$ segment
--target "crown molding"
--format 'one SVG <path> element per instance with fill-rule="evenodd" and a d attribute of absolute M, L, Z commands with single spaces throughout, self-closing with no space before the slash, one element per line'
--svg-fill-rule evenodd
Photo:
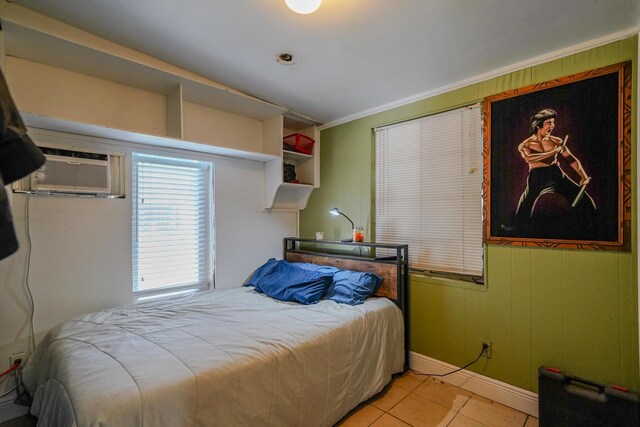
<path fill-rule="evenodd" d="M 537 65 L 594 48 L 601 46 L 639 34 L 639 27 L 634 27 L 585 42 L 522 61 L 500 68 L 463 80 L 447 85 L 388 103 L 326 123 L 318 127 L 319 130 L 323 130 L 356 120 L 365 117 L 399 107 L 421 100 L 458 89 L 473 84 L 478 83 L 513 72 Z"/>

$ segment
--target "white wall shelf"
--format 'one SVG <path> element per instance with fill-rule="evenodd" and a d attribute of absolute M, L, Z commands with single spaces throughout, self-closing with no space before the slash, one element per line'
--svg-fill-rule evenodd
<path fill-rule="evenodd" d="M 29 103 L 22 113 L 26 124 L 32 128 L 44 129 L 156 146 L 175 148 L 264 162 L 264 209 L 305 209 L 312 190 L 319 187 L 319 133 L 316 122 L 291 112 L 286 109 L 142 53 L 101 38 L 13 3 L 1 2 L 0 6 L 4 51 L 15 71 L 16 87 Z M 94 90 L 90 78 L 97 78 L 99 86 L 107 86 L 102 81 L 125 86 L 111 89 L 128 94 L 135 90 L 144 91 L 134 106 L 147 115 L 143 121 L 123 123 L 119 118 L 123 114 L 110 104 L 109 114 L 94 115 L 90 108 L 104 99 L 90 93 Z M 282 150 L 283 136 L 297 132 L 302 133 L 316 141 L 311 155 Z M 79 98 L 67 98 L 64 83 L 74 83 L 81 79 L 89 89 Z M 285 183 L 283 179 L 284 162 L 294 164 L 299 183 Z M 54 73 L 58 78 L 47 87 L 34 90 L 34 79 L 47 79 Z M 38 69 L 38 77 L 27 78 L 24 71 L 31 64 Z M 64 102 L 52 103 L 47 101 L 60 98 Z M 155 109 L 141 108 L 153 104 Z M 110 96 L 111 92 L 103 92 L 103 96 Z M 228 113 L 236 116 L 220 116 Z M 77 73 L 68 76 L 65 72 Z"/>
<path fill-rule="evenodd" d="M 320 186 L 319 170 L 320 150 L 319 132 L 316 126 L 307 120 L 289 115 L 281 115 L 265 121 L 263 129 L 263 145 L 265 152 L 277 156 L 279 159 L 265 163 L 265 193 L 264 208 L 269 209 L 305 209 L 312 191 Z M 312 154 L 307 154 L 290 151 L 283 149 L 283 136 L 296 132 L 304 134 L 315 141 Z M 296 172 L 296 178 L 301 183 L 289 183 L 283 181 L 283 165 L 286 163 L 294 164 Z"/>
<path fill-rule="evenodd" d="M 315 186 L 311 184 L 299 183 L 289 183 L 285 182 L 281 184 L 281 187 L 294 189 L 305 188 L 315 189 L 316 187 Z"/>
<path fill-rule="evenodd" d="M 238 150 L 187 141 L 180 139 L 163 136 L 146 134 L 82 123 L 28 113 L 20 113 L 27 127 L 84 135 L 102 138 L 143 144 L 161 147 L 182 149 L 192 151 L 236 158 L 264 162 L 279 160 L 277 156 L 261 153 Z"/>
<path fill-rule="evenodd" d="M 6 55 L 12 56 L 64 69 L 165 95 L 171 94 L 182 84 L 182 95 L 186 101 L 207 106 L 224 111 L 260 120 L 287 112 L 284 108 L 244 93 L 215 81 L 134 50 L 114 43 L 45 16 L 15 4 L 2 2 L 0 8 Z"/>
<path fill-rule="evenodd" d="M 302 160 L 303 161 L 308 159 L 312 159 L 315 157 L 312 155 L 301 153 L 285 150 L 283 150 L 283 158 L 286 159 L 294 161 L 298 161 Z"/>

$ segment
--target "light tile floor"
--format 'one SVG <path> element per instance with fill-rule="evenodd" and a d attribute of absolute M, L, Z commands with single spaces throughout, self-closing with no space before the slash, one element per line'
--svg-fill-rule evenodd
<path fill-rule="evenodd" d="M 437 426 L 460 427 L 538 427 L 538 419 L 460 388 L 448 384 L 434 377 L 418 376 L 409 371 L 403 375 L 395 377 L 385 389 L 353 410 L 336 425 L 343 427 L 354 427 L 367 426 L 378 427 Z M 32 427 L 36 425 L 36 419 L 29 415 L 1 423 L 0 427 Z"/>
<path fill-rule="evenodd" d="M 414 374 L 410 370 L 403 375 L 395 378 L 383 391 L 357 407 L 336 425 L 343 427 L 358 427 L 362 426 L 383 427 L 433 427 L 437 426 L 460 427 L 538 427 L 538 419 L 506 406 L 446 383 L 437 378 Z"/>

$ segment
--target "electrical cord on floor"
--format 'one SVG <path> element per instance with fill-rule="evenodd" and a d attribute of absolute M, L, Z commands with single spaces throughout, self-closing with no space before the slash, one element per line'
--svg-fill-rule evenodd
<path fill-rule="evenodd" d="M 15 371 L 15 386 L 8 390 L 0 394 L 0 398 L 6 397 L 15 391 L 20 387 L 22 383 L 19 377 L 20 372 L 21 364 L 20 362 L 15 362 L 13 366 L 1 373 L 0 374 L 0 378 L 4 376 L 13 371 Z"/>
<path fill-rule="evenodd" d="M 429 376 L 440 377 L 447 376 L 460 371 L 470 366 L 478 361 L 489 347 L 485 344 L 484 343 L 482 349 L 480 353 L 473 361 L 469 363 L 464 366 L 452 371 L 448 372 L 444 374 L 437 374 L 429 373 L 427 374 L 418 372 L 411 368 L 410 369 L 413 374 L 420 376 Z"/>
<path fill-rule="evenodd" d="M 21 384 L 19 383 L 12 388 L 1 394 L 0 393 L 0 398 L 1 398 L 5 397 L 9 395 L 15 391 L 19 388 Z"/>
<path fill-rule="evenodd" d="M 8 369 L 1 373 L 0 372 L 0 377 L 2 377 L 15 370 L 21 365 L 19 364 L 21 363 L 17 362 L 15 364 Z"/>
<path fill-rule="evenodd" d="M 24 284 L 29 300 L 30 311 L 29 328 L 29 341 L 28 346 L 32 353 L 35 348 L 34 318 L 35 310 L 35 305 L 29 282 L 30 270 L 32 247 L 32 243 L 30 231 L 30 220 L 29 216 L 31 195 L 27 193 L 25 204 L 25 231 L 27 238 L 27 253 L 25 263 Z M 22 377 L 21 375 L 22 365 L 21 361 L 17 361 L 14 365 L 0 374 L 0 378 L 15 370 L 15 385 L 10 389 L 0 394 L 1 399 L 11 394 L 15 391 L 18 397 L 21 395 L 20 388 L 22 385 Z"/>

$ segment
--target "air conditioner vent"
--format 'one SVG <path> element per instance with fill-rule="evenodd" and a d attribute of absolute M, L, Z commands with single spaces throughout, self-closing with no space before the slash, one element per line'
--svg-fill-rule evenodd
<path fill-rule="evenodd" d="M 60 147 L 40 146 L 47 160 L 43 166 L 28 177 L 18 181 L 13 186 L 14 192 L 30 192 L 35 194 L 72 195 L 103 197 L 124 197 L 124 154 L 87 151 Z"/>
<path fill-rule="evenodd" d="M 76 158 L 97 160 L 104 161 L 108 161 L 109 157 L 109 154 L 94 153 L 61 149 L 59 148 L 45 147 L 40 146 L 40 150 L 46 155 L 58 156 L 70 158 Z"/>

